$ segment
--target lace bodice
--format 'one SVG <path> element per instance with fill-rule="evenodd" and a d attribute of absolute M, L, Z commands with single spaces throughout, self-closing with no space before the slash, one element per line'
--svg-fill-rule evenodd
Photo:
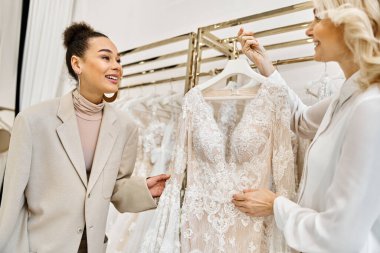
<path fill-rule="evenodd" d="M 273 84 L 263 83 L 254 99 L 243 101 L 208 102 L 204 99 L 200 90 L 195 88 L 188 92 L 184 100 L 182 116 L 180 120 L 176 145 L 172 165 L 172 175 L 162 196 L 151 227 L 146 236 L 140 252 L 189 252 L 194 253 L 207 252 L 284 252 L 288 250 L 274 228 L 273 218 L 251 218 L 235 208 L 231 201 L 233 194 L 248 188 L 269 188 L 292 199 L 295 194 L 294 166 L 289 125 L 290 111 L 286 101 L 286 90 Z M 187 183 L 182 208 L 180 208 L 181 195 L 180 190 L 185 173 Z"/>

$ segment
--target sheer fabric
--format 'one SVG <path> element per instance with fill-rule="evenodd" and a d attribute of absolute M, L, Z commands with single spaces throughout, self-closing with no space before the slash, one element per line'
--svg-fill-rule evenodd
<path fill-rule="evenodd" d="M 171 155 L 173 151 L 175 131 L 174 125 L 175 125 L 177 116 L 173 113 L 169 119 L 162 120 L 156 115 L 155 111 L 143 114 L 134 112 L 135 106 L 134 109 L 130 108 L 126 111 L 134 118 L 135 122 L 139 127 L 139 133 L 137 157 L 133 175 L 147 177 L 157 175 L 164 173 L 169 166 Z M 107 252 L 137 252 L 140 245 L 153 217 L 155 210 L 150 210 L 139 213 L 119 213 L 111 204 L 108 219 L 107 235 L 109 240 Z"/>
<path fill-rule="evenodd" d="M 274 224 L 273 217 L 263 218 L 253 218 L 237 210 L 231 202 L 232 195 L 248 188 L 269 188 L 282 195 L 292 199 L 295 194 L 294 163 L 291 143 L 290 118 L 290 111 L 287 99 L 287 90 L 277 85 L 269 83 L 263 83 L 254 99 L 243 101 L 206 102 L 198 88 L 194 88 L 186 94 L 177 132 L 177 141 L 171 167 L 172 177 L 167 183 L 149 230 L 146 235 L 139 252 L 150 253 L 169 253 L 188 252 L 192 253 L 231 252 L 286 252 L 290 251 Z M 181 208 L 181 188 L 185 175 L 187 183 Z"/>

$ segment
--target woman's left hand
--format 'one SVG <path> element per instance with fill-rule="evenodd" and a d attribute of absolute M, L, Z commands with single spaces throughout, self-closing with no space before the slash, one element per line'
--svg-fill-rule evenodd
<path fill-rule="evenodd" d="M 167 181 L 170 177 L 170 175 L 168 174 L 162 174 L 160 175 L 147 178 L 146 183 L 147 181 L 147 186 L 153 198 L 158 197 L 160 197 L 165 187 L 166 180 Z"/>
<path fill-rule="evenodd" d="M 235 194 L 232 201 L 235 206 L 241 211 L 245 213 L 250 216 L 256 217 L 267 216 L 273 215 L 273 207 L 275 198 L 277 197 L 275 193 L 267 189 L 259 189 L 257 190 L 250 189 L 242 191 L 244 193 Z"/>

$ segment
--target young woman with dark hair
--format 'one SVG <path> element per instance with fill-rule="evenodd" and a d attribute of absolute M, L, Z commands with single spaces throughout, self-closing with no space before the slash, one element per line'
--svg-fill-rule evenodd
<path fill-rule="evenodd" d="M 68 253 L 85 252 L 98 253 L 105 252 L 107 241 L 105 234 L 106 219 L 110 202 L 121 212 L 137 212 L 157 207 L 153 198 L 161 196 L 169 175 L 161 175 L 149 178 L 131 177 L 136 157 L 137 129 L 127 115 L 114 109 L 104 101 L 114 100 L 103 95 L 107 93 L 117 93 L 122 76 L 122 69 L 117 49 L 112 41 L 105 35 L 95 31 L 85 23 L 75 23 L 64 31 L 64 44 L 67 49 L 66 60 L 69 73 L 78 81 L 77 89 L 59 98 L 28 108 L 19 114 L 14 123 L 5 175 L 3 198 L 0 210 L 0 252 L 5 253 L 43 252 Z"/>

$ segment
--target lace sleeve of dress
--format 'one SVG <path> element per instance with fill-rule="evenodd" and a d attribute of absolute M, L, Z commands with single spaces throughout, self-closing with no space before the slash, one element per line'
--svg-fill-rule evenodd
<path fill-rule="evenodd" d="M 139 253 L 180 253 L 180 244 L 179 240 L 180 236 L 180 193 L 185 170 L 187 165 L 188 154 L 187 149 L 187 144 L 191 118 L 190 101 L 189 102 L 186 96 L 182 108 L 182 112 L 178 121 L 178 126 L 175 146 L 170 167 L 168 171 L 171 175 L 171 177 L 166 184 L 163 194 L 161 195 L 159 203 L 149 228 L 144 238 Z"/>
<path fill-rule="evenodd" d="M 292 133 L 290 129 L 290 108 L 286 98 L 286 91 L 282 88 L 278 88 L 274 87 L 272 90 L 274 106 L 273 137 L 272 169 L 274 191 L 278 194 L 286 197 L 294 200 L 296 187 L 294 165 L 294 156 L 292 148 L 291 137 Z M 271 248 L 270 252 L 292 252 L 290 248 L 286 244 L 286 242 L 280 230 L 274 225 L 272 236 Z"/>
<path fill-rule="evenodd" d="M 310 107 L 304 104 L 297 94 L 290 88 L 277 70 L 268 77 L 268 81 L 270 85 L 282 87 L 285 91 L 288 105 L 289 104 L 291 116 L 290 124 L 291 128 L 296 134 L 309 139 L 313 138 L 317 130 L 325 112 L 327 110 L 327 106 L 330 102 L 330 98 L 328 98 L 324 101 L 316 104 L 320 105 Z"/>

